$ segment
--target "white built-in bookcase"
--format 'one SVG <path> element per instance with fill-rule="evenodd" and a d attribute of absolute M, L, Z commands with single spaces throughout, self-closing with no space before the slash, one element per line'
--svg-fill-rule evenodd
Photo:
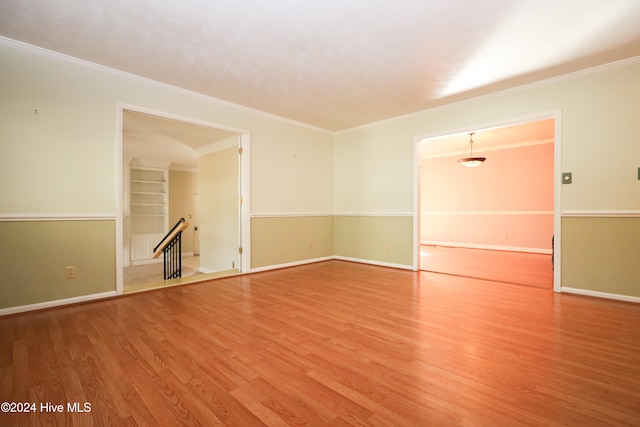
<path fill-rule="evenodd" d="M 130 168 L 130 182 L 129 193 L 131 248 L 131 262 L 150 260 L 155 245 L 159 242 L 168 230 L 168 171 L 164 169 L 134 167 Z"/>

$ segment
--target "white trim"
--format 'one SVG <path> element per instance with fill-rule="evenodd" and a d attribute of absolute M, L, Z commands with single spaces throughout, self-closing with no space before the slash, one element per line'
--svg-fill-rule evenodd
<path fill-rule="evenodd" d="M 562 285 L 562 249 L 561 226 L 562 194 L 562 185 L 561 181 L 562 171 L 562 119 L 560 110 L 557 110 L 550 116 L 554 118 L 554 168 L 554 211 L 553 264 L 554 268 L 553 281 L 553 286 L 554 292 L 561 293 Z"/>
<path fill-rule="evenodd" d="M 607 293 L 603 292 L 583 289 L 567 287 L 562 287 L 562 293 L 567 293 L 585 296 L 587 296 L 608 299 L 636 303 L 640 303 L 640 297 L 618 294 Z"/>
<path fill-rule="evenodd" d="M 456 215 L 471 215 L 476 216 L 487 215 L 504 215 L 508 216 L 512 215 L 516 216 L 529 215 L 533 216 L 536 215 L 553 215 L 555 211 L 429 211 L 425 212 L 421 212 L 421 215 L 426 216 L 438 216 L 445 215 L 449 216 Z"/>
<path fill-rule="evenodd" d="M 623 68 L 640 62 L 640 56 L 636 56 L 570 73 L 506 89 L 489 93 L 475 97 L 463 99 L 455 102 L 447 103 L 407 114 L 377 121 L 346 129 L 335 131 L 334 134 L 338 135 L 354 131 L 388 124 L 417 117 L 423 114 L 461 107 L 466 105 L 510 95 L 552 85 L 590 75 Z M 431 137 L 444 136 L 465 132 L 446 132 L 439 135 L 431 135 Z M 556 138 L 559 138 L 560 134 L 556 132 Z M 517 121 L 511 124 L 518 123 Z"/>
<path fill-rule="evenodd" d="M 411 212 L 336 212 L 332 215 L 337 216 L 343 216 L 364 217 L 413 217 L 414 214 Z"/>
<path fill-rule="evenodd" d="M 250 216 L 253 218 L 272 218 L 295 217 L 318 217 L 333 216 L 335 213 L 327 212 L 313 212 L 305 213 L 283 212 L 276 212 L 274 213 L 252 213 Z"/>
<path fill-rule="evenodd" d="M 124 243 L 123 239 L 124 227 L 123 192 L 123 118 L 124 110 L 132 111 L 194 124 L 198 125 L 237 133 L 239 137 L 235 144 L 243 149 L 243 153 L 240 157 L 239 163 L 240 169 L 238 178 L 239 192 L 243 202 L 238 209 L 239 221 L 239 244 L 244 248 L 240 260 L 241 272 L 246 273 L 250 265 L 250 229 L 242 230 L 249 223 L 249 219 L 244 216 L 247 215 L 250 203 L 250 132 L 245 129 L 231 127 L 186 116 L 178 115 L 118 101 L 116 107 L 116 204 L 117 208 L 116 221 L 116 291 L 118 295 L 124 294 Z"/>
<path fill-rule="evenodd" d="M 188 116 L 181 115 L 158 110 L 118 101 L 117 104 L 123 110 L 127 110 L 138 113 L 141 113 L 182 122 L 194 124 L 205 127 L 224 130 L 225 131 L 239 134 L 243 134 L 249 132 L 245 129 L 232 127 L 203 120 Z M 214 146 L 215 144 L 209 144 Z"/>
<path fill-rule="evenodd" d="M 62 214 L 58 213 L 52 214 L 32 214 L 19 213 L 15 214 L 0 214 L 0 222 L 15 222 L 38 221 L 111 221 L 116 219 L 116 214 Z"/>
<path fill-rule="evenodd" d="M 307 259 L 288 263 L 253 268 L 249 271 L 252 273 L 267 271 L 297 266 L 315 263 L 336 259 L 332 256 L 327 256 L 329 257 L 324 257 L 311 259 Z"/>
<path fill-rule="evenodd" d="M 414 240 L 414 269 L 419 271 L 420 265 L 419 251 L 420 233 L 420 223 L 418 219 L 422 216 L 420 210 L 420 170 L 419 147 L 423 139 L 439 137 L 483 129 L 489 129 L 549 119 L 554 119 L 554 212 L 553 210 L 555 243 L 554 260 L 555 269 L 554 280 L 554 292 L 561 292 L 561 208 L 562 204 L 561 197 L 562 191 L 560 179 L 561 173 L 562 120 L 561 109 L 546 112 L 533 114 L 521 117 L 516 117 L 487 124 L 474 126 L 470 123 L 467 127 L 446 131 L 442 131 L 427 135 L 414 135 L 413 141 L 414 149 L 413 167 L 414 171 Z M 495 95 L 500 96 L 504 91 Z M 640 56 L 636 59 L 640 61 Z"/>
<path fill-rule="evenodd" d="M 348 257 L 338 256 L 334 256 L 333 259 L 343 261 L 354 262 L 364 264 L 374 265 L 378 266 L 408 270 L 414 270 L 413 266 L 411 265 L 392 263 L 377 261 L 364 259 Z"/>
<path fill-rule="evenodd" d="M 311 216 L 350 216 L 373 217 L 409 217 L 414 215 L 410 212 L 256 212 L 251 214 L 251 218 L 287 218 Z"/>
<path fill-rule="evenodd" d="M 325 257 L 302 260 L 289 263 L 259 267 L 251 269 L 251 273 L 254 273 L 279 269 L 321 262 L 325 261 L 334 260 L 353 262 L 364 264 L 375 265 L 385 267 L 395 268 L 407 270 L 411 270 L 414 268 L 410 265 L 398 264 L 363 259 L 338 256 L 329 256 Z"/>
<path fill-rule="evenodd" d="M 6 37 L 0 35 L 0 44 L 9 47 L 37 54 L 97 71 L 106 73 L 137 81 L 163 89 L 205 100 L 221 105 L 287 123 L 329 134 L 338 135 L 356 130 L 407 119 L 429 112 L 458 107 L 488 99 L 496 98 L 537 88 L 551 85 L 576 78 L 626 67 L 640 62 L 640 56 L 625 59 L 530 83 L 511 88 L 453 102 L 425 109 L 411 113 L 336 131 L 326 129 L 235 103 L 168 84 L 102 65 Z"/>
<path fill-rule="evenodd" d="M 240 256 L 240 272 L 245 273 L 249 272 L 251 264 L 251 220 L 250 216 L 251 200 L 251 136 L 248 130 L 240 136 L 239 146 L 242 150 L 239 161 L 240 165 L 239 176 L 239 185 L 241 201 L 239 209 L 240 217 L 240 243 L 243 250 Z"/>
<path fill-rule="evenodd" d="M 0 309 L 0 316 L 3 316 L 25 312 L 50 308 L 62 306 L 97 300 L 115 297 L 117 292 L 110 291 L 106 292 L 75 297 L 32 304 L 5 308 Z"/>
<path fill-rule="evenodd" d="M 68 55 L 26 43 L 17 41 L 0 35 L 0 44 L 17 49 L 38 54 L 53 59 L 69 63 L 96 71 L 102 72 L 140 82 L 148 85 L 180 94 L 197 98 L 260 116 L 318 131 L 324 133 L 333 133 L 332 131 L 312 125 L 242 105 L 211 96 L 157 81 L 120 70 L 112 68 Z"/>
<path fill-rule="evenodd" d="M 413 153 L 412 162 L 413 172 L 412 176 L 414 189 L 413 194 L 412 206 L 413 210 L 413 218 L 412 255 L 413 271 L 420 271 L 420 239 L 422 215 L 421 214 L 421 176 L 420 141 L 414 137 L 414 140 L 412 145 Z"/>
<path fill-rule="evenodd" d="M 471 132 L 479 132 L 497 129 L 517 125 L 557 118 L 552 114 L 560 114 L 560 110 L 556 110 L 543 114 L 531 114 L 517 117 L 507 120 L 498 120 L 493 122 L 476 124 L 475 126 L 471 125 L 455 128 L 445 129 L 445 130 L 427 134 L 414 135 L 414 142 L 418 144 L 427 142 L 430 140 L 440 139 L 444 137 L 448 137 L 454 135 L 464 134 L 468 135 Z M 559 139 L 559 135 L 555 134 L 553 139 L 555 144 Z"/>
<path fill-rule="evenodd" d="M 439 246 L 457 248 L 479 249 L 500 251 L 519 252 L 528 253 L 549 254 L 553 253 L 551 249 L 541 248 L 533 248 L 509 246 L 491 245 L 467 243 L 436 241 L 422 241 L 420 245 Z"/>
<path fill-rule="evenodd" d="M 341 212 L 280 212 L 268 213 L 254 213 L 250 214 L 251 218 L 275 218 L 298 217 L 319 217 L 332 216 L 334 217 L 338 216 L 361 217 L 410 217 L 414 214 L 407 212 L 386 212 L 382 213 L 368 212 L 349 212 L 345 213 Z"/>
<path fill-rule="evenodd" d="M 124 196 L 124 148 L 123 144 L 124 120 L 124 116 L 125 104 L 116 101 L 115 110 L 115 114 L 116 122 L 115 126 L 116 140 L 114 153 L 115 171 L 116 221 L 116 232 L 115 239 L 116 257 L 115 261 L 116 265 L 116 294 L 121 296 L 124 292 L 124 267 L 130 265 L 130 260 L 125 261 L 124 240 L 124 219 L 125 209 L 130 209 L 125 205 Z M 127 168 L 127 178 L 129 175 L 129 169 Z"/>
<path fill-rule="evenodd" d="M 563 217 L 640 217 L 640 211 L 636 210 L 565 210 L 561 212 Z"/>

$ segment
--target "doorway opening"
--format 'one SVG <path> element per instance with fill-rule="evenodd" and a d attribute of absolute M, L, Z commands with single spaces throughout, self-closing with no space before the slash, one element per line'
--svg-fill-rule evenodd
<path fill-rule="evenodd" d="M 536 287 L 559 291 L 559 270 L 558 243 L 560 234 L 558 172 L 559 168 L 558 113 L 500 125 L 430 137 L 416 138 L 417 155 L 416 236 L 417 247 L 414 261 L 417 270 L 447 274 Z M 468 149 L 470 136 L 473 131 L 474 151 L 487 159 L 481 166 L 467 168 L 458 163 Z"/>
<path fill-rule="evenodd" d="M 186 117 L 181 117 L 134 106 L 120 104 L 118 108 L 119 129 L 118 160 L 119 171 L 116 260 L 117 270 L 117 294 L 201 281 L 248 271 L 250 250 L 248 234 L 249 134 L 246 130 L 231 128 Z M 154 258 L 154 248 L 181 217 L 189 224 L 181 237 L 182 277 L 164 281 L 162 255 Z"/>

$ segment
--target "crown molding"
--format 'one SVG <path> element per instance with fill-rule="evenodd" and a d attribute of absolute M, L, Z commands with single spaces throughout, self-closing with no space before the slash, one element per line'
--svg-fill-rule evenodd
<path fill-rule="evenodd" d="M 392 123 L 416 117 L 423 114 L 433 112 L 445 110 L 479 102 L 484 100 L 497 98 L 559 83 L 577 78 L 622 68 L 639 63 L 640 63 L 640 56 L 637 56 L 596 66 L 573 72 L 501 90 L 478 96 L 444 104 L 399 116 L 394 117 L 334 132 L 334 136 L 355 131 Z"/>
<path fill-rule="evenodd" d="M 146 84 L 192 97 L 201 99 L 238 110 L 313 130 L 327 134 L 338 135 L 407 119 L 421 115 L 425 113 L 449 109 L 507 95 L 550 85 L 580 77 L 626 67 L 640 62 L 640 56 L 632 57 L 545 79 L 498 91 L 429 108 L 403 115 L 393 117 L 337 131 L 333 131 L 308 124 L 242 105 L 161 82 L 109 67 L 68 55 L 5 37 L 0 35 L 0 45 L 30 52 L 83 67 L 138 81 Z"/>
<path fill-rule="evenodd" d="M 0 35 L 0 45 L 36 54 L 96 71 L 106 73 L 128 79 L 190 97 L 197 98 L 248 113 L 276 120 L 282 122 L 333 135 L 332 131 L 253 108 L 182 88 L 103 65 L 95 63 L 65 54 L 5 37 Z"/>

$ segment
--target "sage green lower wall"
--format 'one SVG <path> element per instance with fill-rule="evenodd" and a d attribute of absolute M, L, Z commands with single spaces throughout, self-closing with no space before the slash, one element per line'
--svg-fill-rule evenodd
<path fill-rule="evenodd" d="M 613 294 L 640 297 L 640 218 L 634 217 L 562 217 L 562 286 L 567 287 Z"/>
<path fill-rule="evenodd" d="M 0 257 L 3 261 L 0 283 L 0 309 L 21 306 L 115 291 L 116 278 L 115 255 L 115 220 L 47 220 L 43 221 L 16 221 L 0 222 Z M 383 216 L 328 215 L 320 216 L 254 217 L 251 221 L 252 268 L 274 266 L 334 256 L 397 265 L 411 266 L 413 257 L 413 219 L 409 216 Z M 612 294 L 640 297 L 640 281 L 638 273 L 640 258 L 640 217 L 562 217 L 562 286 Z M 65 279 L 65 266 L 76 266 L 76 279 Z"/>
<path fill-rule="evenodd" d="M 335 215 L 334 220 L 334 255 L 343 257 L 412 267 L 413 261 L 413 218 L 409 216 L 375 216 Z"/>
<path fill-rule="evenodd" d="M 45 221 L 20 221 L 0 222 L 0 258 L 2 262 L 2 273 L 0 277 L 0 309 L 40 303 L 107 292 L 116 290 L 115 235 L 115 220 L 47 220 Z M 76 277 L 72 279 L 65 279 L 66 266 L 76 266 Z"/>
<path fill-rule="evenodd" d="M 307 260 L 329 257 L 333 256 L 333 217 L 329 215 L 321 216 L 292 216 L 270 217 L 252 217 L 251 222 L 251 269 L 256 268 L 286 264 Z"/>
<path fill-rule="evenodd" d="M 251 221 L 251 269 L 287 264 L 336 256 L 346 258 L 409 267 L 413 265 L 413 218 L 409 216 L 379 216 L 337 215 L 253 217 Z"/>

